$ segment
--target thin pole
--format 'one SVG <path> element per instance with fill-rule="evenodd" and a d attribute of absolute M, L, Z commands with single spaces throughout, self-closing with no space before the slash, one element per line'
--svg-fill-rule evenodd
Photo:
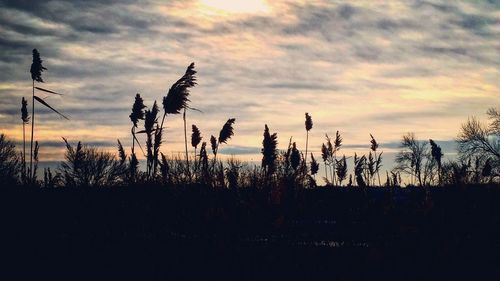
<path fill-rule="evenodd" d="M 183 117 L 184 124 L 184 128 L 185 146 L 186 164 L 188 176 L 190 177 L 189 157 L 188 154 L 187 139 L 186 114 L 186 108 L 184 108 Z"/>

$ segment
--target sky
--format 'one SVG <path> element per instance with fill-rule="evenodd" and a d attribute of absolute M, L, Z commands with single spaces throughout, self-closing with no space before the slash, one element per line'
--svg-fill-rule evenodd
<path fill-rule="evenodd" d="M 188 126 L 195 124 L 200 128 L 205 141 L 217 133 L 228 118 L 236 118 L 235 135 L 220 152 L 226 155 L 233 154 L 245 160 L 259 161 L 264 124 L 278 134 L 279 148 L 285 149 L 291 136 L 301 150 L 305 148 L 304 113 L 311 113 L 314 124 L 309 137 L 310 151 L 318 155 L 326 133 L 333 136 L 338 129 L 344 138 L 343 153 L 368 153 L 371 132 L 390 162 L 403 134 L 414 131 L 421 140 L 435 139 L 447 154 L 454 154 L 454 140 L 462 123 L 471 115 L 483 118 L 488 107 L 500 105 L 500 1 L 292 1 L 238 0 L 162 1 L 58 0 L 54 1 L 0 0 L 0 131 L 18 143 L 23 139 L 20 112 L 21 97 L 31 97 L 31 50 L 37 47 L 47 70 L 43 74 L 45 83 L 38 86 L 62 93 L 62 97 L 52 95 L 44 100 L 68 116 L 70 120 L 65 120 L 37 104 L 35 139 L 41 143 L 40 160 L 57 161 L 63 159 L 64 145 L 61 137 L 116 151 L 116 140 L 120 139 L 126 147 L 131 145 L 129 116 L 136 92 L 140 93 L 149 107 L 156 101 L 161 105 L 162 98 L 191 62 L 196 64 L 198 85 L 191 90 L 191 106 L 201 111 L 187 111 Z M 181 115 L 169 115 L 166 120 L 165 142 L 162 149 L 168 156 L 183 150 L 183 124 Z"/>

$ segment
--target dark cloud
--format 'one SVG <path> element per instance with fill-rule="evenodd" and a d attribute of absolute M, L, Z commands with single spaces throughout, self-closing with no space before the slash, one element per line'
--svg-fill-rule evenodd
<path fill-rule="evenodd" d="M 45 140 L 40 142 L 40 146 L 42 149 L 45 148 L 63 148 L 67 147 L 63 139 L 61 137 L 60 141 L 52 140 Z M 117 146 L 117 142 L 105 141 L 83 141 L 82 144 L 91 147 L 113 147 Z M 78 142 L 78 140 L 74 140 L 68 139 L 68 141 L 71 145 L 76 146 Z M 14 141 L 14 144 L 18 147 L 20 147 L 24 144 L 20 141 Z"/>
<path fill-rule="evenodd" d="M 245 155 L 260 154 L 261 152 L 261 148 L 257 147 L 239 146 L 225 146 L 220 149 L 219 153 L 225 155 Z"/>

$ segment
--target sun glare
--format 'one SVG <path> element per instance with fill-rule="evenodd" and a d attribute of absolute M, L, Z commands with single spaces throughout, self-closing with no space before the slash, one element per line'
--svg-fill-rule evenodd
<path fill-rule="evenodd" d="M 270 8 L 264 0 L 199 0 L 201 8 L 215 12 L 221 14 L 244 13 L 255 13 L 268 12 Z"/>

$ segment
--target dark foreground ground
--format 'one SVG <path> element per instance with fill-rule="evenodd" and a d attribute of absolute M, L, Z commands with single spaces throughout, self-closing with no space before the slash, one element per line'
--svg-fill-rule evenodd
<path fill-rule="evenodd" d="M 327 189 L 309 190 L 285 197 L 281 204 L 270 204 L 266 192 L 253 190 L 208 192 L 200 186 L 173 189 L 154 187 L 137 187 L 91 190 L 2 188 L 0 192 L 1 245 L 1 265 L 0 280 L 29 279 L 49 280 L 53 278 L 71 280 L 77 279 L 194 280 L 267 280 L 306 280 L 321 279 L 336 280 L 381 279 L 418 280 L 441 279 L 497 280 L 500 264 L 500 186 L 491 186 L 434 188 L 427 191 L 423 189 Z"/>

